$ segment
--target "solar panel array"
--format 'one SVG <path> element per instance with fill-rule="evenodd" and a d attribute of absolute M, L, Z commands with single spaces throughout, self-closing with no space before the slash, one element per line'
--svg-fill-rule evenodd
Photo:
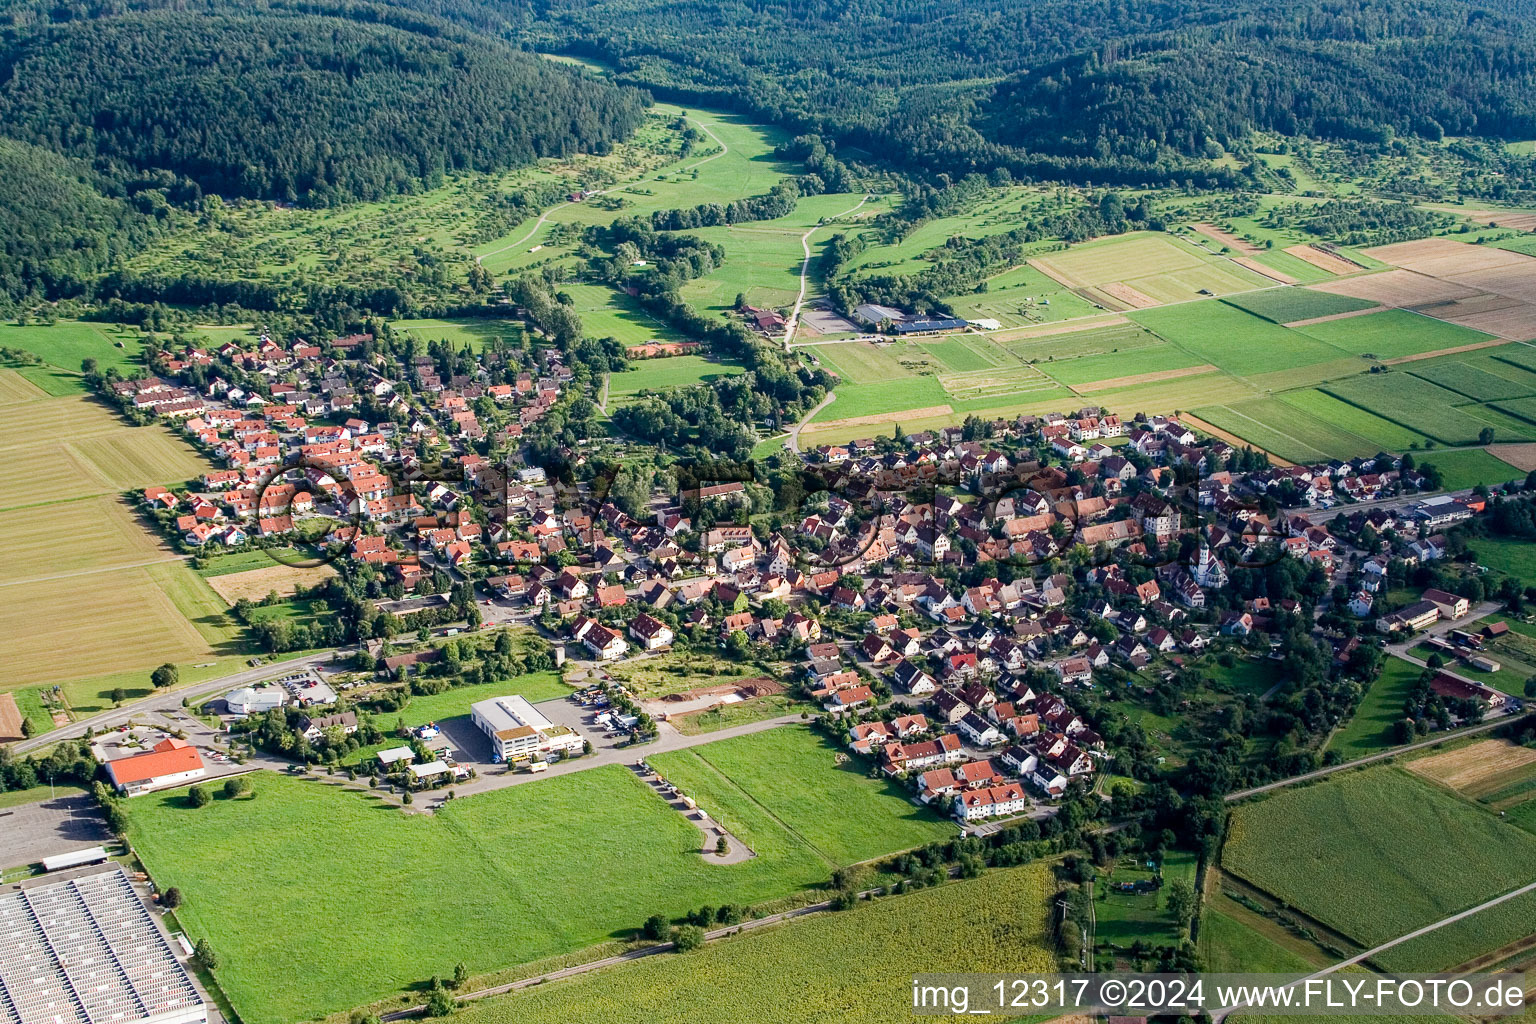
<path fill-rule="evenodd" d="M 184 1020 L 185 1012 L 203 1006 L 200 997 L 124 873 L 119 869 L 0 896 L 0 1024 L 125 1024 L 170 1016 Z"/>

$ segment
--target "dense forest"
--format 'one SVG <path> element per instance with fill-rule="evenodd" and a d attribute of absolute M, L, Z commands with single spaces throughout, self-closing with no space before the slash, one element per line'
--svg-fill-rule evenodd
<path fill-rule="evenodd" d="M 0 119 L 9 135 L 91 161 L 117 175 L 168 173 L 202 190 L 227 195 L 320 203 L 375 198 L 437 180 L 452 170 L 496 170 L 578 150 L 601 152 L 630 133 L 643 117 L 642 96 L 497 44 L 425 37 L 390 28 L 326 17 L 231 17 L 158 12 L 53 26 L 30 35 L 0 58 Z"/>

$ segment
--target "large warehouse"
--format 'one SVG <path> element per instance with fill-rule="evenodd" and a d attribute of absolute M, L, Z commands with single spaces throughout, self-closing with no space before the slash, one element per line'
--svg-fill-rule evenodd
<path fill-rule="evenodd" d="M 583 738 L 568 727 L 554 725 L 521 696 L 514 695 L 477 702 L 471 706 L 472 722 L 491 739 L 494 761 L 513 763 L 532 760 L 549 760 L 554 757 L 579 755 L 583 749 Z"/>
<path fill-rule="evenodd" d="M 7 1024 L 204 1024 L 208 1009 L 121 868 L 103 872 L 0 894 L 0 1022 Z"/>

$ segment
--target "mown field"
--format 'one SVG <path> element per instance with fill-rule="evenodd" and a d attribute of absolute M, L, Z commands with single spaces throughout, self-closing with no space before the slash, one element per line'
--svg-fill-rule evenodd
<path fill-rule="evenodd" d="M 1337 359 L 1342 355 L 1336 348 L 1292 331 L 1221 301 L 1210 300 L 1131 312 L 1129 317 L 1167 340 L 1236 375 L 1248 377 Z"/>
<path fill-rule="evenodd" d="M 1361 299 L 1302 288 L 1271 289 L 1225 297 L 1222 301 L 1273 322 L 1283 324 L 1325 316 L 1331 316 L 1371 308 L 1376 303 Z"/>
<path fill-rule="evenodd" d="M 522 334 L 522 326 L 509 320 L 486 318 L 430 319 L 404 319 L 391 321 L 391 327 L 395 330 L 426 341 L 448 341 L 456 350 L 467 346 L 478 352 L 492 339 L 514 339 Z"/>
<path fill-rule="evenodd" d="M 1101 874 L 1094 887 L 1095 940 L 1125 949 L 1139 940 L 1154 945 L 1177 945 L 1185 939 L 1184 929 L 1175 922 L 1167 909 L 1165 891 L 1140 894 L 1115 892 L 1110 888 L 1114 883 L 1143 881 L 1151 878 L 1152 872 L 1132 857 L 1116 863 L 1113 873 Z M 1161 867 L 1161 875 L 1165 886 L 1181 880 L 1194 889 L 1198 857 L 1182 850 L 1169 853 Z"/>
<path fill-rule="evenodd" d="M 434 816 L 403 814 L 364 794 L 266 772 L 254 776 L 254 798 L 191 809 L 182 794 L 155 794 L 129 803 L 133 845 L 160 886 L 178 885 L 186 900 L 178 915 L 193 937 L 207 937 L 221 957 L 220 981 L 247 1024 L 286 1024 L 384 998 L 433 974 L 450 976 L 457 961 L 479 974 L 602 942 L 635 929 L 653 912 L 676 916 L 704 903 L 758 903 L 825 880 L 825 867 L 811 857 L 785 858 L 768 849 L 741 865 L 714 865 L 699 855 L 699 832 L 626 769 L 611 765 L 454 801 Z M 230 875 L 252 865 L 268 866 L 260 885 L 230 885 Z M 316 956 L 319 949 L 349 949 L 347 956 Z"/>
<path fill-rule="evenodd" d="M 1382 360 L 1392 359 L 1497 340 L 1491 335 L 1401 309 L 1389 309 L 1381 312 L 1312 324 L 1293 329 L 1307 336 L 1322 341 L 1350 354 Z"/>
<path fill-rule="evenodd" d="M 1452 451 L 1435 451 L 1424 453 L 1419 460 L 1424 464 L 1432 464 L 1441 470 L 1445 490 L 1456 490 L 1474 487 L 1480 484 L 1491 486 L 1515 480 L 1523 480 L 1525 474 L 1480 448 Z"/>
<path fill-rule="evenodd" d="M 1235 810 L 1222 857 L 1223 867 L 1365 946 L 1376 945 L 1492 898 L 1530 880 L 1530 865 L 1536 854 L 1536 838 L 1471 803 L 1393 767 L 1376 767 L 1303 788 L 1287 790 Z M 1441 932 L 1383 955 L 1383 963 L 1395 969 L 1425 970 L 1448 967 L 1526 934 L 1536 927 L 1528 914 L 1490 912 L 1473 919 L 1479 926 Z"/>
<path fill-rule="evenodd" d="M 628 370 L 609 375 L 609 402 L 621 401 L 647 390 L 657 390 L 700 383 L 739 373 L 743 367 L 733 360 L 721 360 L 695 355 L 679 355 L 632 361 Z"/>
<path fill-rule="evenodd" d="M 1448 445 L 1470 445 L 1478 443 L 1479 434 L 1489 423 L 1455 406 L 1464 399 L 1454 393 L 1411 374 L 1395 372 L 1364 375 L 1326 384 L 1322 390 L 1345 402 L 1393 421 Z"/>
<path fill-rule="evenodd" d="M 1391 728 L 1402 716 L 1402 708 L 1413 685 L 1423 671 L 1421 667 L 1397 658 L 1387 658 L 1384 663 L 1382 671 L 1366 692 L 1352 718 L 1332 734 L 1327 750 L 1335 751 L 1346 760 L 1371 754 L 1395 745 Z"/>
<path fill-rule="evenodd" d="M 1048 866 L 1036 865 L 991 871 L 979 878 L 859 905 L 845 913 L 821 915 L 712 944 L 679 960 L 659 956 L 566 981 L 550 983 L 476 1005 L 455 1015 L 468 1024 L 568 1024 L 572 1021 L 644 1020 L 658 1024 L 691 1024 L 701 1020 L 772 1021 L 788 1024 L 813 1024 L 834 1019 L 849 1024 L 877 1024 L 912 1019 L 902 1008 L 911 1005 L 912 971 L 1040 972 L 1054 969 L 1054 957 L 1048 947 L 1048 901 L 1055 888 Z M 827 969 L 835 953 L 836 970 Z"/>
<path fill-rule="evenodd" d="M 853 863 L 956 834 L 956 825 L 911 802 L 903 791 L 887 782 L 868 778 L 856 762 L 837 763 L 838 749 L 807 728 L 789 726 L 648 758 L 663 775 L 678 779 L 682 788 L 734 830 L 734 813 L 747 806 L 757 809 L 749 821 L 743 816 L 747 831 L 756 835 L 764 829 L 782 833 L 781 841 L 806 847 L 830 864 Z M 688 784 L 676 775 L 686 771 Z"/>

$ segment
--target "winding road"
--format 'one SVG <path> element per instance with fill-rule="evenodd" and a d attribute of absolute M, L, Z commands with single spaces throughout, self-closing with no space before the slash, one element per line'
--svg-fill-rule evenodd
<path fill-rule="evenodd" d="M 854 213 L 868 203 L 871 197 L 867 194 L 856 205 L 835 215 L 831 218 L 809 228 L 800 238 L 800 242 L 804 256 L 799 276 L 799 291 L 791 311 L 787 318 L 783 340 L 784 350 L 789 351 L 790 345 L 806 295 L 809 267 L 812 257 L 809 240 L 814 233 L 831 222 Z"/>

